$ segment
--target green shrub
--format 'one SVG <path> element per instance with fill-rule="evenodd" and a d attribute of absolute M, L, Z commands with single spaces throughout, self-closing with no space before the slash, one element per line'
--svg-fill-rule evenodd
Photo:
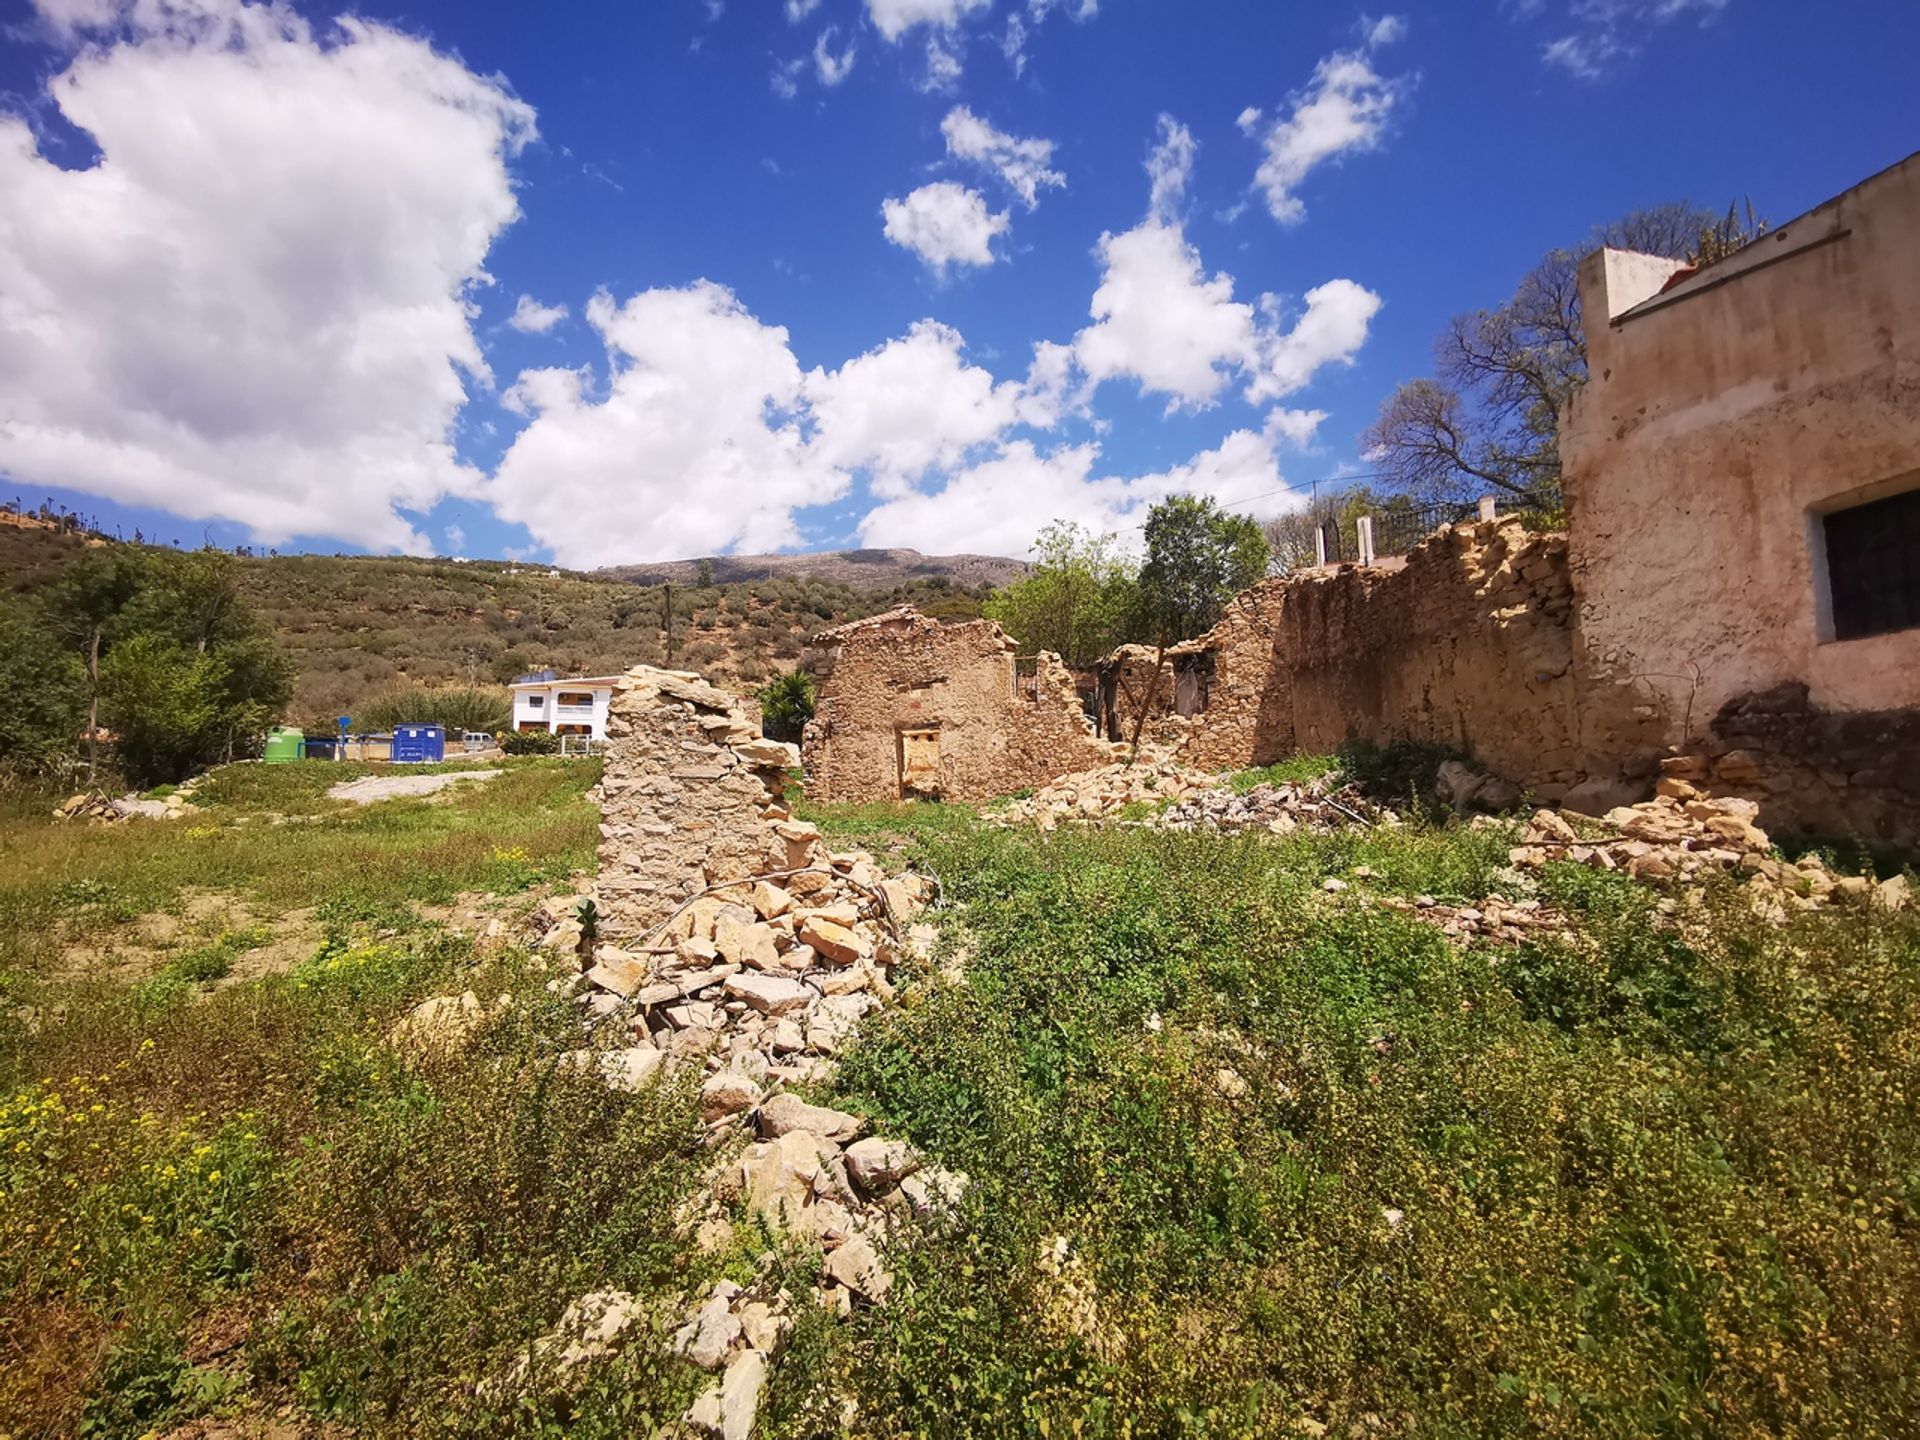
<path fill-rule="evenodd" d="M 510 755 L 557 755 L 561 747 L 561 737 L 550 731 L 509 731 L 502 736 L 501 746 L 504 753 Z"/>
<path fill-rule="evenodd" d="M 467 731 L 493 733 L 507 729 L 511 719 L 511 700 L 508 691 L 488 688 L 415 686 L 381 693 L 350 707 L 356 730 L 389 731 L 402 724 L 429 724 L 442 726 L 451 738 Z"/>

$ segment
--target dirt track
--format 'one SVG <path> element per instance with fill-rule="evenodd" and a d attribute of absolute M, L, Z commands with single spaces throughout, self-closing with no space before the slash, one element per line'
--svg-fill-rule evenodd
<path fill-rule="evenodd" d="M 365 805 L 384 799 L 428 795 L 459 782 L 491 780 L 501 774 L 498 770 L 487 769 L 421 775 L 369 776 L 337 784 L 328 791 L 328 797 Z"/>

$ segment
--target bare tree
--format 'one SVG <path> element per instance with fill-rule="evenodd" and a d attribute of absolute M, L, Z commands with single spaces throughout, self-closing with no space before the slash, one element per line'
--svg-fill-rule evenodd
<path fill-rule="evenodd" d="M 1723 217 L 1689 204 L 1677 203 L 1639 211 L 1596 231 L 1582 248 L 1553 250 L 1524 278 L 1505 305 L 1456 317 L 1436 343 L 1436 376 L 1406 382 L 1388 398 L 1362 442 L 1391 487 L 1420 499 L 1464 501 L 1492 489 L 1531 509 L 1557 510 L 1561 502 L 1558 415 L 1587 377 L 1587 356 L 1577 279 L 1579 263 L 1591 250 L 1607 246 L 1705 263 L 1724 257 L 1765 230 L 1748 205 L 1744 222 L 1734 207 Z"/>

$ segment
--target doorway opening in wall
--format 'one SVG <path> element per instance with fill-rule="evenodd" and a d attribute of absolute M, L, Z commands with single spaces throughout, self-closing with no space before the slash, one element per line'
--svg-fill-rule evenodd
<path fill-rule="evenodd" d="M 1175 712 L 1183 717 L 1202 712 L 1207 708 L 1215 673 L 1215 658 L 1212 652 L 1205 651 L 1194 654 L 1180 655 L 1173 658 Z"/>
<path fill-rule="evenodd" d="M 902 728 L 898 733 L 897 757 L 899 781 L 898 788 L 899 797 L 903 800 L 940 798 L 940 730 L 936 727 Z"/>
<path fill-rule="evenodd" d="M 1827 513 L 1820 518 L 1831 640 L 1851 640 L 1920 627 L 1920 487 Z"/>

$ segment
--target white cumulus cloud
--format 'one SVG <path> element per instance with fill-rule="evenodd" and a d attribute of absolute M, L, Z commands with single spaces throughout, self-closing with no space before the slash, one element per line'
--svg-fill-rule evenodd
<path fill-rule="evenodd" d="M 1257 306 L 1234 298 L 1234 277 L 1224 272 L 1209 274 L 1177 215 L 1191 177 L 1196 147 L 1187 128 L 1163 114 L 1156 143 L 1146 164 L 1151 183 L 1149 216 L 1131 231 L 1102 235 L 1098 248 L 1103 276 L 1089 306 L 1094 323 L 1074 336 L 1073 355 L 1091 388 L 1112 378 L 1133 377 L 1143 390 L 1169 396 L 1169 410 L 1206 408 L 1236 376 L 1246 379 L 1245 399 L 1256 404 L 1284 397 L 1305 386 L 1320 367 L 1350 362 L 1364 341 L 1381 298 L 1353 281 L 1338 278 L 1307 291 L 1305 311 L 1289 326 L 1275 297 L 1263 296 Z"/>
<path fill-rule="evenodd" d="M 543 334 L 551 330 L 569 315 L 568 307 L 564 304 L 552 305 L 543 304 L 530 295 L 524 293 L 519 296 L 514 310 L 507 323 L 514 329 L 524 333 Z"/>
<path fill-rule="evenodd" d="M 1346 154 L 1374 150 L 1383 142 L 1390 120 L 1408 89 L 1406 80 L 1383 78 L 1374 67 L 1371 50 L 1401 37 L 1405 27 L 1395 16 L 1368 24 L 1366 45 L 1362 49 L 1336 52 L 1321 59 L 1307 88 L 1292 97 L 1284 115 L 1276 116 L 1261 139 L 1265 154 L 1254 177 L 1275 219 L 1287 225 L 1301 222 L 1307 212 L 1296 191 L 1314 169 Z M 1259 111 L 1243 111 L 1240 125 L 1250 133 L 1258 126 Z"/>
<path fill-rule="evenodd" d="M 1171 408 L 1203 408 L 1216 398 L 1234 370 L 1249 365 L 1255 353 L 1254 308 L 1233 298 L 1233 277 L 1223 273 L 1209 276 L 1179 226 L 1152 218 L 1126 233 L 1103 235 L 1097 249 L 1105 271 L 1089 308 L 1096 323 L 1080 331 L 1073 342 L 1077 362 L 1093 383 L 1124 376 L 1135 378 L 1143 389 L 1169 395 Z"/>
<path fill-rule="evenodd" d="M 1008 442 L 993 457 L 952 474 L 938 490 L 913 492 L 887 501 L 864 516 L 859 532 L 863 545 L 1025 555 L 1040 529 L 1059 519 L 1082 524 L 1097 532 L 1129 532 L 1144 521 L 1149 507 L 1175 493 L 1203 493 L 1261 519 L 1300 506 L 1298 498 L 1283 492 L 1282 476 L 1266 441 L 1253 431 L 1235 430 L 1219 444 L 1168 470 L 1129 478 L 1095 473 L 1101 453 L 1096 443 L 1062 446 L 1044 454 L 1026 439 Z M 1250 505 L 1240 503 L 1252 496 L 1262 497 Z"/>
<path fill-rule="evenodd" d="M 990 9 L 993 0 L 866 0 L 869 17 L 877 30 L 889 42 L 897 41 L 910 30 L 920 26 L 951 30 L 967 19 Z"/>
<path fill-rule="evenodd" d="M 888 198 L 882 205 L 885 238 L 917 254 L 939 276 L 951 265 L 986 266 L 994 262 L 991 241 L 1009 227 L 1008 212 L 991 212 L 982 194 L 953 182 L 939 181 L 917 188 L 902 199 Z"/>
<path fill-rule="evenodd" d="M 496 80 L 477 75 L 420 39 L 352 16 L 318 29 L 289 9 L 218 0 L 50 0 L 41 14 L 72 40 L 85 42 L 48 85 L 53 104 L 100 148 L 96 164 L 70 171 L 43 157 L 27 124 L 2 115 L 0 120 L 0 466 L 21 484 L 69 487 L 197 518 L 234 518 L 267 543 L 318 533 L 374 548 L 429 548 L 414 524 L 398 512 L 475 489 L 481 478 L 455 456 L 450 435 L 471 383 L 490 384 L 468 300 L 494 238 L 519 215 L 507 161 L 535 135 L 534 112 Z"/>
<path fill-rule="evenodd" d="M 606 342 L 609 372 L 603 394 L 594 391 L 591 375 L 569 370 L 535 370 L 522 373 L 507 398 L 533 418 L 504 456 L 486 492 L 500 518 L 524 525 L 564 563 L 579 566 L 792 546 L 800 541 L 793 510 L 838 499 L 850 480 L 809 444 L 802 421 L 805 381 L 783 328 L 761 323 L 726 288 L 703 280 L 685 288 L 648 290 L 620 304 L 603 292 L 590 301 L 585 316 Z"/>
<path fill-rule="evenodd" d="M 1353 280 L 1333 279 L 1305 292 L 1306 309 L 1289 327 L 1282 329 L 1280 306 L 1270 297 L 1263 297 L 1263 317 L 1255 373 L 1245 395 L 1253 403 L 1283 398 L 1305 387 L 1320 369 L 1330 364 L 1350 364 L 1366 340 L 1371 322 L 1382 305 L 1381 297 Z"/>
<path fill-rule="evenodd" d="M 950 467 L 960 462 L 970 448 L 997 437 L 1021 416 L 1022 387 L 1014 382 L 997 383 L 988 371 L 964 360 L 964 341 L 956 330 L 931 320 L 922 320 L 907 333 L 849 361 L 831 373 L 815 371 L 805 386 L 816 427 L 815 451 L 828 462 L 846 469 L 869 468 L 876 496 L 900 494 L 932 467 Z"/>
<path fill-rule="evenodd" d="M 1029 212 L 1037 206 L 1039 189 L 1065 186 L 1065 176 L 1050 167 L 1055 144 L 1045 139 L 1017 137 L 999 130 L 973 113 L 966 105 L 959 105 L 950 110 L 940 126 L 950 155 L 995 173 L 1022 200 Z"/>

